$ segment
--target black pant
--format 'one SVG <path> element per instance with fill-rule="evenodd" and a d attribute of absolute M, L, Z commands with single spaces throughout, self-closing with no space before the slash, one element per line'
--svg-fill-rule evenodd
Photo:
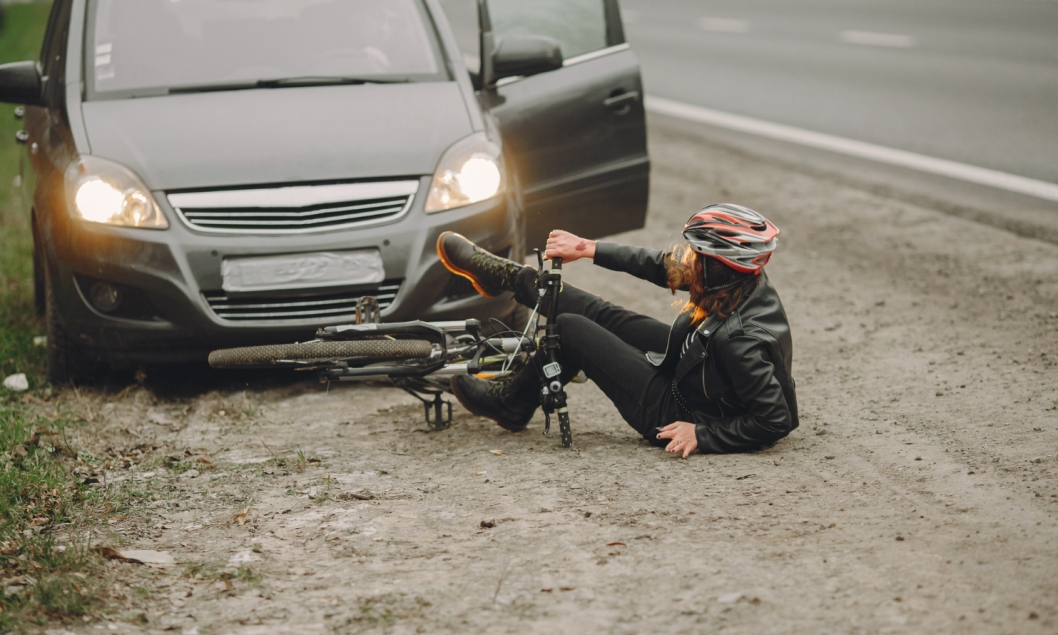
<path fill-rule="evenodd" d="M 680 418 L 671 389 L 673 374 L 661 370 L 647 359 L 646 351 L 665 351 L 670 326 L 651 317 L 641 315 L 610 303 L 597 296 L 565 283 L 559 297 L 556 321 L 561 337 L 560 362 L 563 368 L 562 381 L 567 382 L 582 370 L 612 401 L 626 422 L 652 444 L 665 445 L 656 439 L 656 428 L 672 423 Z M 540 382 L 532 376 L 533 400 Z M 526 377 L 517 383 L 530 387 Z M 518 294 L 527 300 L 532 295 Z"/>

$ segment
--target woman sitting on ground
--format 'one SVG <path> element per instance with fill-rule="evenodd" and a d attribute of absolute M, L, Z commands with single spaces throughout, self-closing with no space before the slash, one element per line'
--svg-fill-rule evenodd
<path fill-rule="evenodd" d="M 695 451 L 720 454 L 768 448 L 798 426 L 792 367 L 792 338 L 781 300 L 763 270 L 775 248 L 779 230 L 759 213 L 739 205 L 723 204 L 706 207 L 689 219 L 682 234 L 689 243 L 666 253 L 653 249 L 584 240 L 562 230 L 550 233 L 545 256 L 569 262 L 590 257 L 597 266 L 630 274 L 671 290 L 687 290 L 691 297 L 671 326 L 620 307 L 566 283 L 561 291 L 557 319 L 562 339 L 560 358 L 563 384 L 583 370 L 612 401 L 626 422 L 649 441 L 685 458 Z M 438 238 L 437 249 L 443 263 L 452 272 L 466 278 L 487 298 L 512 290 L 517 301 L 531 308 L 537 304 L 536 269 L 489 254 L 458 234 L 446 231 Z M 488 381 L 465 375 L 452 378 L 453 393 L 469 412 L 495 420 L 508 431 L 524 430 L 539 405 L 540 382 L 533 363 L 512 378 Z"/>

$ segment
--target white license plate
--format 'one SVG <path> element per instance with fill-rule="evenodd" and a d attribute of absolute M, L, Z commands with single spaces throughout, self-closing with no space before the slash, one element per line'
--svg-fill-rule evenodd
<path fill-rule="evenodd" d="M 382 257 L 376 249 L 364 250 L 224 259 L 222 264 L 223 290 L 228 293 L 246 293 L 283 290 L 297 290 L 373 284 L 381 283 L 385 278 Z"/>

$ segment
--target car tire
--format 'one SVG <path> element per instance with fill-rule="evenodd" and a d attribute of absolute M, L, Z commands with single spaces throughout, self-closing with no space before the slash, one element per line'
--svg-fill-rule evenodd
<path fill-rule="evenodd" d="M 59 386 L 84 381 L 86 374 L 86 365 L 79 349 L 71 340 L 59 317 L 55 299 L 54 282 L 50 273 L 42 264 L 44 283 L 45 316 L 46 328 L 46 366 L 48 382 Z"/>
<path fill-rule="evenodd" d="M 34 306 L 37 317 L 45 317 L 46 309 L 45 275 L 41 257 L 42 253 L 42 249 L 36 225 L 35 217 L 32 224 L 33 244 L 33 272 L 34 294 Z"/>

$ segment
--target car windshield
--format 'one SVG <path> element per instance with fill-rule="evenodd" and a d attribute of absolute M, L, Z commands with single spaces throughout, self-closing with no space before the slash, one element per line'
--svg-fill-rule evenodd
<path fill-rule="evenodd" d="M 98 98 L 130 97 L 182 92 L 284 87 L 334 83 L 429 81 L 446 80 L 435 33 L 420 0 L 92 0 L 90 8 L 86 55 L 90 96 Z"/>

